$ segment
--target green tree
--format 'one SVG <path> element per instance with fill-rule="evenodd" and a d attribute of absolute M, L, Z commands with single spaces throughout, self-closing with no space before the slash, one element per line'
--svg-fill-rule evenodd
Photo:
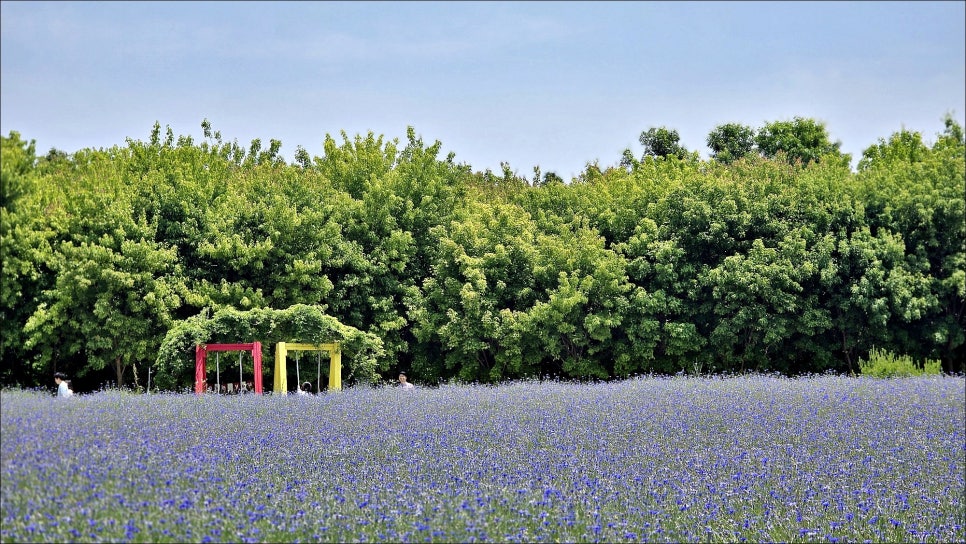
<path fill-rule="evenodd" d="M 735 123 L 728 123 L 716 127 L 707 137 L 707 144 L 712 152 L 712 158 L 725 164 L 729 164 L 753 152 L 755 144 L 755 131 L 750 127 Z"/>
<path fill-rule="evenodd" d="M 532 376 L 539 371 L 540 356 L 522 351 L 518 321 L 521 312 L 531 307 L 536 299 L 533 274 L 535 225 L 519 207 L 504 203 L 487 204 L 476 203 L 468 205 L 461 220 L 436 228 L 440 233 L 439 251 L 430 275 L 423 284 L 421 299 L 410 311 L 417 339 L 422 346 L 414 365 L 420 375 L 488 382 Z"/>
<path fill-rule="evenodd" d="M 672 156 L 684 159 L 688 154 L 687 149 L 680 144 L 680 137 L 676 130 L 667 128 L 663 127 L 652 127 L 640 134 L 639 141 L 644 148 L 643 157 L 649 157 L 666 158 Z"/>
<path fill-rule="evenodd" d="M 129 174 L 130 155 L 120 147 L 106 150 L 79 150 L 65 160 L 43 162 L 42 177 L 30 199 L 43 205 L 44 215 L 33 223 L 34 233 L 45 233 L 46 241 L 34 245 L 33 256 L 44 263 L 44 284 L 37 294 L 29 318 L 23 321 L 24 348 L 34 353 L 26 363 L 37 376 L 48 373 L 54 368 L 67 371 L 76 376 L 87 376 L 110 367 L 119 384 L 125 383 L 125 370 L 153 356 L 171 310 L 181 305 L 183 291 L 176 249 L 155 242 L 156 230 L 141 213 L 132 216 L 134 191 L 124 178 Z"/>
<path fill-rule="evenodd" d="M 542 373 L 573 378 L 607 378 L 614 375 L 615 365 L 628 366 L 625 355 L 628 339 L 622 335 L 623 318 L 628 306 L 627 297 L 633 289 L 626 277 L 624 260 L 614 251 L 605 247 L 605 240 L 584 218 L 578 217 L 554 231 L 538 233 L 535 243 L 536 253 L 533 272 L 535 291 L 541 295 L 520 319 L 521 334 L 524 353 L 543 354 Z"/>
<path fill-rule="evenodd" d="M 824 123 L 810 118 L 795 117 L 790 121 L 776 121 L 767 123 L 757 131 L 755 142 L 761 154 L 765 157 L 771 159 L 778 157 L 780 153 L 784 154 L 785 159 L 791 163 L 799 162 L 804 165 L 821 159 L 830 154 L 841 155 L 839 150 L 841 142 L 831 143 Z"/>
<path fill-rule="evenodd" d="M 52 241 L 61 235 L 56 225 L 63 225 L 61 209 L 52 205 L 44 191 L 45 184 L 40 181 L 40 175 L 36 170 L 35 143 L 24 141 L 18 132 L 11 132 L 9 136 L 0 137 L 0 244 L 0 363 L 0 382 L 7 384 L 19 383 L 24 385 L 37 383 L 37 374 L 27 362 L 37 354 L 25 348 L 24 325 L 37 306 L 40 293 L 52 283 L 49 266 Z"/>
<path fill-rule="evenodd" d="M 731 255 L 701 278 L 711 286 L 712 306 L 717 319 L 709 337 L 710 343 L 726 367 L 743 372 L 747 370 L 788 372 L 793 354 L 781 353 L 798 333 L 810 336 L 824 332 L 831 324 L 827 314 L 804 289 L 803 284 L 819 272 L 816 261 L 809 254 L 808 244 L 812 234 L 805 228 L 790 233 L 774 247 L 767 247 L 762 239 L 756 239 L 747 254 Z"/>
<path fill-rule="evenodd" d="M 897 162 L 914 163 L 923 161 L 929 152 L 929 148 L 924 144 L 920 133 L 907 131 L 904 129 L 890 136 L 888 140 L 880 138 L 877 143 L 864 150 L 858 164 L 858 171 L 866 171 L 879 164 L 888 164 Z"/>
<path fill-rule="evenodd" d="M 677 133 L 661 126 L 642 133 L 643 161 L 626 152 L 619 168 L 593 163 L 568 183 L 535 168 L 532 183 L 502 163 L 500 172 L 475 173 L 408 129 L 405 147 L 372 134 L 324 141 L 324 157 L 312 157 L 300 147 L 291 166 L 280 159 L 281 142 L 226 143 L 205 120 L 200 143 L 155 124 L 147 141 L 127 140 L 127 146 L 34 156 L 37 150 L 14 133 L 3 141 L 0 219 L 2 381 L 39 384 L 53 369 L 129 382 L 132 367 L 148 359 L 171 323 L 218 312 L 242 312 L 272 320 L 281 309 L 309 304 L 349 327 L 378 336 L 381 348 L 373 372 L 406 367 L 422 382 L 453 378 L 489 382 L 544 374 L 586 379 L 689 370 L 777 370 L 790 373 L 850 369 L 873 345 L 922 360 L 940 358 L 949 372 L 961 368 L 966 341 L 966 219 L 964 130 L 948 115 L 943 133 L 929 146 L 918 133 L 901 131 L 867 149 L 854 174 L 819 122 L 802 118 L 769 124 L 755 135 L 746 126 L 722 124 L 708 138 L 716 160 L 702 163 L 681 148 Z"/>
<path fill-rule="evenodd" d="M 633 357 L 618 368 L 621 373 L 650 372 L 675 373 L 692 364 L 707 341 L 698 330 L 691 318 L 692 310 L 688 297 L 693 287 L 696 268 L 685 262 L 685 252 L 675 241 L 661 239 L 658 226 L 652 217 L 641 218 L 634 234 L 626 243 L 619 244 L 615 250 L 624 258 L 629 283 L 635 287 L 628 297 L 629 307 L 624 329 L 630 343 L 627 353 Z"/>
<path fill-rule="evenodd" d="M 118 387 L 125 386 L 127 368 L 133 365 L 151 363 L 168 324 L 171 311 L 181 305 L 178 289 L 167 277 L 176 275 L 177 260 L 174 250 L 158 247 L 150 242 L 105 235 L 99 242 L 74 244 L 64 242 L 57 249 L 54 266 L 57 276 L 54 287 L 44 292 L 41 304 L 26 323 L 27 347 L 37 347 L 43 355 L 35 364 L 44 368 L 52 364 L 55 356 L 82 356 L 82 361 L 73 370 L 79 377 L 105 368 L 113 368 Z"/>
<path fill-rule="evenodd" d="M 896 347 L 896 330 L 901 323 L 915 320 L 930 304 L 928 290 L 923 277 L 910 271 L 903 265 L 905 246 L 900 237 L 884 230 L 873 235 L 867 226 L 846 237 L 840 237 L 834 255 L 836 276 L 829 279 L 826 295 L 826 304 L 830 311 L 835 336 L 849 371 L 854 373 L 856 360 L 875 346 Z"/>
<path fill-rule="evenodd" d="M 910 279 L 897 285 L 895 294 L 912 305 L 900 307 L 897 319 L 888 326 L 894 343 L 890 345 L 879 342 L 877 346 L 913 356 L 918 359 L 942 359 L 947 371 L 955 371 L 963 366 L 966 322 L 966 201 L 964 194 L 966 182 L 966 154 L 961 127 L 947 116 L 945 130 L 930 149 L 924 144 L 919 133 L 901 131 L 866 150 L 857 176 L 855 187 L 859 201 L 863 202 L 871 231 L 880 237 L 888 233 L 902 241 L 902 268 Z M 924 283 L 928 285 L 924 294 L 921 289 Z"/>
<path fill-rule="evenodd" d="M 379 179 L 389 173 L 395 165 L 398 157 L 398 140 L 384 142 L 382 136 L 376 137 L 371 131 L 364 137 L 357 135 L 351 142 L 344 130 L 341 134 L 343 142 L 340 146 L 333 137 L 327 134 L 324 143 L 324 156 L 314 158 L 314 164 L 324 177 L 334 183 L 335 187 L 350 194 L 354 199 L 361 199 L 367 188 L 367 184 L 373 179 Z"/>
<path fill-rule="evenodd" d="M 326 157 L 315 160 L 318 171 L 325 176 L 336 176 L 332 181 L 333 186 L 347 188 L 352 200 L 337 211 L 336 216 L 344 237 L 357 251 L 358 255 L 332 274 L 333 291 L 325 300 L 333 314 L 347 324 L 365 330 L 375 331 L 382 338 L 388 359 L 403 368 L 412 363 L 414 337 L 408 314 L 418 298 L 420 286 L 429 275 L 440 241 L 435 227 L 448 223 L 455 210 L 463 204 L 468 169 L 455 163 L 452 153 L 443 159 L 439 157 L 441 143 L 437 141 L 427 147 L 410 126 L 407 131 L 407 145 L 399 152 L 396 142 L 385 144 L 373 137 L 357 138 L 355 144 L 346 143 L 339 149 L 328 148 Z M 416 373 L 415 378 L 426 380 L 432 378 Z"/>

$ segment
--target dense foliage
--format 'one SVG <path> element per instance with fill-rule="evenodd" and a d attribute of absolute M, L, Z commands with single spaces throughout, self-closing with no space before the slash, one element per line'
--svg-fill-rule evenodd
<path fill-rule="evenodd" d="M 243 312 L 228 308 L 220 309 L 210 317 L 206 312 L 176 323 L 164 338 L 158 354 L 156 367 L 158 374 L 155 384 L 160 389 L 179 389 L 175 377 L 193 373 L 195 368 L 195 345 L 217 343 L 236 343 L 238 338 L 257 339 L 262 343 L 262 360 L 270 362 L 276 342 L 302 342 L 312 344 L 338 342 L 342 353 L 348 356 L 343 362 L 345 378 L 351 382 L 372 383 L 378 380 L 379 357 L 382 353 L 382 341 L 376 336 L 339 323 L 335 318 L 324 314 L 320 308 L 297 304 L 285 310 L 257 309 Z M 275 372 L 271 367 L 263 374 Z"/>
<path fill-rule="evenodd" d="M 0 433 L 0 539 L 4 542 L 944 542 L 963 542 L 966 486 L 963 446 L 966 435 L 966 381 L 959 377 L 877 379 L 824 376 L 794 379 L 745 375 L 727 379 L 678 377 L 633 379 L 595 384 L 526 381 L 497 386 L 449 386 L 414 389 L 357 387 L 319 396 L 134 395 L 110 391 L 64 399 L 27 391 L 3 391 Z"/>
<path fill-rule="evenodd" d="M 505 164 L 501 172 L 477 172 L 440 154 L 440 141 L 427 146 L 410 128 L 405 144 L 372 135 L 324 139 L 322 157 L 299 148 L 291 165 L 281 158 L 277 139 L 265 150 L 257 139 L 247 148 L 224 140 L 206 121 L 201 143 L 155 125 L 148 141 L 128 139 L 126 146 L 37 155 L 34 143 L 13 132 L 2 138 L 0 341 L 0 383 L 28 385 L 46 383 L 54 370 L 67 372 L 89 390 L 106 381 L 143 383 L 146 368 L 165 374 L 163 383 L 187 385 L 192 380 L 185 367 L 155 364 L 166 333 L 186 320 L 227 309 L 284 311 L 299 305 L 317 307 L 340 324 L 379 338 L 377 370 L 386 377 L 406 368 L 418 384 L 456 379 L 489 383 L 532 376 L 606 380 L 643 373 L 778 371 L 785 374 L 858 371 L 858 362 L 875 347 L 918 360 L 940 359 L 946 372 L 963 372 L 966 284 L 963 128 L 947 117 L 945 130 L 929 143 L 918 133 L 902 130 L 866 149 L 855 172 L 819 123 L 809 119 L 770 123 L 758 130 L 725 124 L 708 136 L 715 158 L 704 162 L 694 152 L 656 152 L 657 143 L 676 145 L 676 132 L 662 127 L 641 134 L 646 150 L 640 161 L 628 150 L 613 168 L 592 164 L 568 183 L 552 172 L 526 179 Z M 244 330 L 228 341 L 249 342 Z"/>
<path fill-rule="evenodd" d="M 862 375 L 884 378 L 942 374 L 940 360 L 925 360 L 921 366 L 914 362 L 910 356 L 897 356 L 890 352 L 873 348 L 869 355 L 868 360 L 860 359 L 859 364 Z"/>

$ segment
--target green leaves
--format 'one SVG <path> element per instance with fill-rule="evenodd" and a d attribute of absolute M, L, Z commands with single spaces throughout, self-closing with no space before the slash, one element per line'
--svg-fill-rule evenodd
<path fill-rule="evenodd" d="M 725 164 L 729 164 L 752 153 L 755 147 L 755 132 L 752 128 L 736 123 L 730 123 L 717 126 L 707 137 L 707 144 L 712 152 L 712 158 Z"/>
<path fill-rule="evenodd" d="M 109 367 L 114 369 L 118 386 L 124 386 L 126 368 L 132 363 L 150 360 L 156 352 L 160 338 L 169 323 L 171 312 L 181 305 L 176 279 L 177 261 L 175 252 L 147 241 L 115 240 L 106 235 L 94 243 L 60 243 L 53 267 L 57 277 L 54 286 L 42 294 L 43 303 L 25 324 L 26 348 L 40 347 L 42 355 L 35 365 L 41 368 L 52 365 L 55 354 L 62 356 L 82 355 L 88 364 L 72 370 L 79 375 Z"/>
<path fill-rule="evenodd" d="M 744 371 L 749 367 L 761 371 L 773 368 L 778 361 L 768 355 L 789 340 L 796 332 L 803 331 L 799 318 L 808 309 L 803 303 L 801 281 L 817 272 L 806 259 L 806 241 L 794 234 L 787 237 L 776 247 L 766 247 L 762 239 L 755 239 L 747 254 L 729 256 L 718 266 L 708 271 L 702 279 L 711 290 L 712 307 L 717 319 L 709 340 L 724 364 L 737 371 Z M 807 331 L 814 334 L 824 332 L 820 329 Z"/>
<path fill-rule="evenodd" d="M 247 343 L 257 341 L 262 343 L 262 361 L 271 361 L 274 356 L 274 345 L 279 342 L 298 342 L 315 344 L 333 342 L 339 342 L 346 356 L 343 360 L 345 380 L 367 383 L 377 380 L 378 361 L 385 356 L 381 340 L 376 334 L 367 333 L 346 325 L 326 313 L 321 306 L 298 304 L 281 310 L 257 309 L 244 311 L 226 308 L 210 313 L 206 311 L 190 318 L 172 323 L 159 348 L 156 362 L 157 378 L 161 387 L 173 388 L 180 383 L 190 383 L 193 378 L 195 345 L 205 343 Z M 265 365 L 263 372 L 272 373 L 271 365 Z"/>
<path fill-rule="evenodd" d="M 760 153 L 767 158 L 776 158 L 781 154 L 789 163 L 806 165 L 811 162 L 818 161 L 828 154 L 839 154 L 840 142 L 831 143 L 824 124 L 813 119 L 800 117 L 796 117 L 789 121 L 775 121 L 764 125 L 756 134 L 755 141 Z"/>
<path fill-rule="evenodd" d="M 680 143 L 680 137 L 676 130 L 665 127 L 651 127 L 646 131 L 642 132 L 639 138 L 640 143 L 644 148 L 644 157 L 655 157 L 660 158 L 675 157 L 683 159 L 687 156 L 688 152 Z"/>
<path fill-rule="evenodd" d="M 147 142 L 128 140 L 126 147 L 35 156 L 35 148 L 15 133 L 3 139 L 0 322 L 4 382 L 40 383 L 53 368 L 91 379 L 124 382 L 137 375 L 131 366 L 153 364 L 160 347 L 168 385 L 175 388 L 191 367 L 183 351 L 202 339 L 245 334 L 290 335 L 330 320 L 365 335 L 363 377 L 406 368 L 423 384 L 452 379 L 491 382 L 534 376 L 603 379 L 650 372 L 775 370 L 785 372 L 856 371 L 856 363 L 874 346 L 922 359 L 941 359 L 947 370 L 959 368 L 966 340 L 966 216 L 963 130 L 950 120 L 931 146 L 917 133 L 901 131 L 867 149 L 854 173 L 818 121 L 799 118 L 754 130 L 740 125 L 720 125 L 708 138 L 716 160 L 703 162 L 678 147 L 676 133 L 662 127 L 641 134 L 650 158 L 638 161 L 630 154 L 615 168 L 590 163 L 581 175 L 567 183 L 535 167 L 532 183 L 504 164 L 501 173 L 473 171 L 408 129 L 405 145 L 371 135 L 325 139 L 321 158 L 300 147 L 292 166 L 280 159 L 281 142 L 228 143 L 205 121 L 200 144 L 156 124 Z M 177 340 L 161 345 L 168 332 L 177 329 Z"/>
<path fill-rule="evenodd" d="M 457 376 L 464 380 L 492 381 L 531 375 L 539 362 L 529 352 L 524 356 L 521 342 L 526 328 L 519 313 L 535 300 L 533 271 L 535 234 L 533 222 L 517 207 L 499 204 L 494 206 L 470 205 L 463 219 L 436 229 L 440 240 L 436 259 L 431 268 L 432 274 L 423 285 L 420 308 L 411 309 L 417 339 L 423 343 L 435 344 L 437 348 L 417 358 L 416 364 L 428 370 L 434 367 L 431 361 L 420 359 L 432 357 L 434 352 L 443 354 L 443 366 L 434 369 L 441 378 Z"/>
<path fill-rule="evenodd" d="M 4 383 L 29 383 L 32 373 L 30 361 L 36 354 L 24 348 L 23 325 L 38 306 L 37 295 L 52 283 L 48 265 L 52 250 L 50 244 L 58 235 L 60 214 L 54 209 L 48 209 L 40 193 L 35 166 L 35 144 L 23 141 L 18 133 L 12 131 L 9 137 L 0 137 L 0 358 L 4 363 L 0 378 Z"/>

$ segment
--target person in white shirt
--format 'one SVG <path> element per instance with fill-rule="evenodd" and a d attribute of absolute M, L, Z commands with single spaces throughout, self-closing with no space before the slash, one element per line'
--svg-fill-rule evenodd
<path fill-rule="evenodd" d="M 399 387 L 406 389 L 415 388 L 413 384 L 408 382 L 406 373 L 401 371 L 398 377 Z"/>
<path fill-rule="evenodd" d="M 60 372 L 54 373 L 54 380 L 58 387 L 57 396 L 60 397 L 69 397 L 73 395 L 73 392 L 67 379 L 65 374 Z"/>

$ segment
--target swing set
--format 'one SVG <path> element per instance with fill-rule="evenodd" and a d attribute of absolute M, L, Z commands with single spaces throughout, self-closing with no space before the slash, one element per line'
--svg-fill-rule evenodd
<path fill-rule="evenodd" d="M 208 352 L 216 352 L 216 363 L 218 388 L 220 388 L 220 362 L 217 356 L 217 352 L 230 351 L 239 351 L 239 373 L 240 379 L 239 384 L 240 388 L 243 384 L 242 361 L 243 352 L 251 352 L 254 363 L 254 388 L 256 394 L 262 394 L 262 377 L 261 342 L 252 343 L 230 344 L 196 344 L 196 355 L 195 392 L 199 394 L 204 393 L 207 385 L 206 362 Z"/>
<path fill-rule="evenodd" d="M 317 391 L 321 391 L 321 351 L 328 351 L 330 360 L 328 390 L 341 390 L 341 344 L 337 342 L 320 344 L 294 343 L 279 342 L 276 347 L 274 386 L 274 394 L 287 394 L 287 373 L 286 360 L 288 351 L 296 351 L 296 379 L 300 382 L 299 369 L 299 356 L 301 351 L 318 351 L 317 364 Z M 254 393 L 263 394 L 261 342 L 225 344 L 196 344 L 195 393 L 200 394 L 206 393 L 207 377 L 206 365 L 208 352 L 216 352 L 216 391 L 220 391 L 220 367 L 219 352 L 239 351 L 239 386 L 244 385 L 242 363 L 243 352 L 251 352 L 253 360 L 254 382 Z"/>
<path fill-rule="evenodd" d="M 301 351 L 317 351 L 317 382 L 316 391 L 321 391 L 321 351 L 328 351 L 330 360 L 328 390 L 341 390 L 341 345 L 337 343 L 312 344 L 304 343 L 293 343 L 279 342 L 276 347 L 274 383 L 274 393 L 279 394 L 286 394 L 288 389 L 286 360 L 288 351 L 296 351 L 296 379 L 301 387 L 299 372 L 299 356 Z"/>

